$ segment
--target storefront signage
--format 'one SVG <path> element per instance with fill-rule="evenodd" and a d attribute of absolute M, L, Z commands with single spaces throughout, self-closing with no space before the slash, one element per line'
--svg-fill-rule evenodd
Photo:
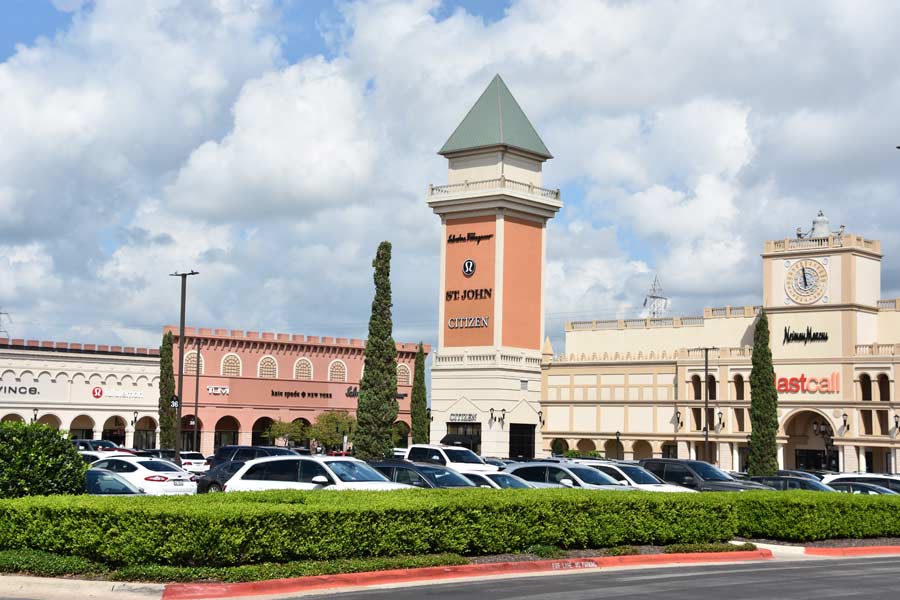
<path fill-rule="evenodd" d="M 452 290 L 448 290 L 445 295 L 446 301 L 456 301 L 461 300 L 465 301 L 470 300 L 480 300 L 491 299 L 492 295 L 492 288 L 482 288 L 480 289 Z"/>
<path fill-rule="evenodd" d="M 207 392 L 211 395 L 230 395 L 230 390 L 228 386 L 207 386 Z"/>
<path fill-rule="evenodd" d="M 346 390 L 345 395 L 350 398 L 354 398 L 359 396 L 359 386 L 349 386 Z M 405 393 L 396 393 L 396 399 L 400 400 L 405 398 L 409 395 Z"/>
<path fill-rule="evenodd" d="M 297 390 L 289 391 L 271 390 L 271 397 L 288 398 L 320 398 L 325 399 L 332 398 L 332 394 L 328 392 L 317 392 L 295 391 Z"/>
<path fill-rule="evenodd" d="M 456 423 L 465 422 L 477 422 L 477 413 L 450 413 L 448 422 Z"/>
<path fill-rule="evenodd" d="M 103 397 L 110 398 L 144 398 L 144 391 L 106 390 L 99 386 L 92 388 L 91 392 L 92 398 L 99 399 Z"/>
<path fill-rule="evenodd" d="M 828 333 L 823 331 L 813 331 L 811 327 L 807 327 L 805 331 L 794 331 L 788 326 L 784 327 L 783 345 L 791 343 L 802 343 L 806 346 L 808 343 L 823 342 L 828 342 Z"/>
<path fill-rule="evenodd" d="M 485 241 L 492 238 L 494 234 L 480 234 L 469 232 L 464 236 L 461 234 L 451 234 L 448 238 L 447 243 L 450 244 L 456 243 L 475 242 L 478 246 L 481 241 Z"/>
<path fill-rule="evenodd" d="M 829 377 L 807 377 L 804 373 L 797 377 L 793 377 L 789 378 L 785 377 L 779 378 L 776 375 L 776 388 L 778 393 L 783 394 L 804 393 L 817 394 L 833 394 L 840 393 L 840 372 L 833 372 Z"/>
<path fill-rule="evenodd" d="M 489 328 L 489 317 L 450 317 L 447 323 L 448 329 L 454 330 L 456 329 Z"/>
<path fill-rule="evenodd" d="M 39 391 L 37 387 L 23 386 L 8 386 L 0 386 L 0 393 L 11 395 L 39 395 Z"/>

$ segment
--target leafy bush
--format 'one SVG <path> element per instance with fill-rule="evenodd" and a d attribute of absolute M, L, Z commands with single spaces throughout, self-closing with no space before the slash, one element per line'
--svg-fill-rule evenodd
<path fill-rule="evenodd" d="M 618 546 L 606 549 L 605 554 L 608 556 L 617 556 L 634 555 L 639 553 L 639 550 L 633 546 L 627 545 L 622 546 Z"/>
<path fill-rule="evenodd" d="M 0 498 L 14 498 L 32 495 L 67 494 L 80 494 L 84 492 L 86 466 L 72 443 L 57 430 L 41 424 L 27 424 L 19 422 L 1 422 L 0 427 Z"/>
<path fill-rule="evenodd" d="M 105 573 L 108 569 L 103 565 L 78 556 L 62 556 L 40 551 L 24 550 L 17 550 L 13 551 L 0 551 L 0 573 L 26 573 L 37 576 L 54 577 L 77 575 L 84 575 L 91 576 Z"/>
<path fill-rule="evenodd" d="M 525 549 L 525 553 L 534 555 L 543 558 L 556 558 L 560 557 L 565 553 L 560 549 L 552 545 L 540 544 L 536 544 Z"/>
<path fill-rule="evenodd" d="M 698 544 L 676 544 L 670 545 L 664 548 L 664 553 L 670 554 L 687 553 L 703 553 L 722 552 L 745 551 L 752 551 L 757 549 L 755 545 L 751 543 L 736 544 L 722 543 L 702 543 Z"/>

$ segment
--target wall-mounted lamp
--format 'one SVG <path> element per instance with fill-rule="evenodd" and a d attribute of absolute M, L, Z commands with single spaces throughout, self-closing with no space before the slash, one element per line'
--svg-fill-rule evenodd
<path fill-rule="evenodd" d="M 32 423 L 36 423 L 38 419 L 39 408 L 34 408 L 33 411 L 33 416 Z"/>
<path fill-rule="evenodd" d="M 813 420 L 812 425 L 812 430 L 814 434 L 814 435 L 818 435 L 820 430 L 820 425 L 818 421 L 819 420 Z"/>
<path fill-rule="evenodd" d="M 426 411 L 426 416 L 429 422 L 433 422 L 434 419 L 430 408 L 427 408 Z"/>
<path fill-rule="evenodd" d="M 133 419 L 131 424 L 133 427 L 136 426 L 136 423 L 138 419 L 138 411 L 134 411 L 133 414 Z"/>
<path fill-rule="evenodd" d="M 717 416 L 718 417 L 717 428 L 719 429 L 723 428 L 724 424 L 723 417 L 724 416 L 722 411 L 718 411 Z"/>
<path fill-rule="evenodd" d="M 848 427 L 848 415 L 846 412 L 842 414 L 843 426 L 844 431 L 846 431 Z"/>
<path fill-rule="evenodd" d="M 900 430 L 900 415 L 896 415 L 894 416 L 895 430 Z"/>
<path fill-rule="evenodd" d="M 506 408 L 496 411 L 499 416 L 495 416 L 495 409 L 492 408 L 488 410 L 490 414 L 489 419 L 489 423 L 499 422 L 502 426 L 505 422 Z"/>
<path fill-rule="evenodd" d="M 544 411 L 540 410 L 538 412 L 539 423 L 540 421 L 541 426 L 545 426 L 545 422 L 543 416 L 543 412 Z"/>
<path fill-rule="evenodd" d="M 680 410 L 676 410 L 674 416 L 675 416 L 676 424 L 675 422 L 676 431 L 680 430 L 683 426 L 684 424 L 681 418 L 682 414 Z"/>

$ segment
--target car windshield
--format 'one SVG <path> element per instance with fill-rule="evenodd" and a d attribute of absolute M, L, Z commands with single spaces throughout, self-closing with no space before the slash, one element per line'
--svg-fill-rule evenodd
<path fill-rule="evenodd" d="M 182 452 L 180 458 L 190 460 L 205 460 L 205 457 L 201 453 L 197 452 Z"/>
<path fill-rule="evenodd" d="M 140 465 L 148 470 L 158 472 L 178 472 L 183 470 L 172 463 L 158 460 L 148 460 L 146 461 L 137 461 Z"/>
<path fill-rule="evenodd" d="M 486 473 L 485 475 L 491 479 L 502 488 L 509 489 L 524 489 L 532 487 L 522 480 L 508 474 L 500 473 Z"/>
<path fill-rule="evenodd" d="M 138 494 L 142 493 L 138 488 L 116 474 L 99 470 L 88 470 L 87 475 L 87 494 Z"/>
<path fill-rule="evenodd" d="M 618 468 L 636 484 L 662 484 L 664 482 L 645 469 L 634 466 L 619 466 Z"/>
<path fill-rule="evenodd" d="M 476 486 L 472 482 L 460 475 L 450 470 L 431 467 L 421 466 L 419 468 L 423 474 L 432 479 L 437 487 L 472 487 Z"/>
<path fill-rule="evenodd" d="M 833 488 L 818 481 L 809 480 L 805 480 L 801 488 L 802 489 L 810 490 L 827 491 L 834 491 Z"/>
<path fill-rule="evenodd" d="M 617 482 L 607 475 L 595 469 L 587 467 L 572 467 L 569 470 L 585 483 L 593 485 L 618 485 Z"/>
<path fill-rule="evenodd" d="M 389 481 L 385 476 L 365 463 L 357 461 L 344 460 L 326 461 L 326 463 L 329 467 L 341 481 L 348 482 L 380 482 Z"/>
<path fill-rule="evenodd" d="M 687 464 L 693 469 L 705 480 L 710 481 L 734 481 L 734 479 L 716 467 L 708 463 L 701 461 L 691 461 Z"/>
<path fill-rule="evenodd" d="M 448 448 L 444 450 L 450 462 L 456 463 L 477 464 L 484 464 L 480 457 L 470 450 L 462 448 Z"/>
<path fill-rule="evenodd" d="M 293 450 L 286 448 L 268 448 L 267 451 L 270 455 L 294 455 L 299 454 Z"/>
<path fill-rule="evenodd" d="M 90 443 L 96 448 L 117 448 L 117 445 L 109 441 L 103 440 L 93 441 Z"/>

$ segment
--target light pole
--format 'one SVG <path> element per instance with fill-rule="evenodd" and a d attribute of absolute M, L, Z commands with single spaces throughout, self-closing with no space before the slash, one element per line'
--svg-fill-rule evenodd
<path fill-rule="evenodd" d="M 707 462 L 711 462 L 710 460 L 709 431 L 710 427 L 709 418 L 709 351 L 719 349 L 716 347 L 700 347 L 693 350 L 702 350 L 704 353 L 704 420 L 704 458 Z"/>
<path fill-rule="evenodd" d="M 619 460 L 624 459 L 624 450 L 621 445 L 620 438 L 620 431 L 616 431 L 615 435 L 616 439 L 616 452 L 618 456 Z M 620 447 L 622 449 L 620 452 Z"/>
<path fill-rule="evenodd" d="M 169 275 L 181 278 L 181 294 L 180 315 L 179 338 L 179 364 L 177 384 L 177 396 L 171 400 L 176 410 L 176 423 L 174 457 L 175 465 L 181 466 L 180 452 L 181 442 L 181 428 L 183 381 L 184 350 L 185 340 L 184 336 L 185 322 L 186 294 L 186 286 L 187 276 L 200 274 L 192 269 L 190 272 L 184 273 L 175 272 Z"/>
<path fill-rule="evenodd" d="M 196 339 L 196 347 L 195 390 L 194 417 L 193 446 L 193 450 L 198 452 L 199 450 L 198 436 L 199 416 L 199 384 L 201 360 L 200 352 L 201 346 L 201 340 L 199 336 Z"/>

